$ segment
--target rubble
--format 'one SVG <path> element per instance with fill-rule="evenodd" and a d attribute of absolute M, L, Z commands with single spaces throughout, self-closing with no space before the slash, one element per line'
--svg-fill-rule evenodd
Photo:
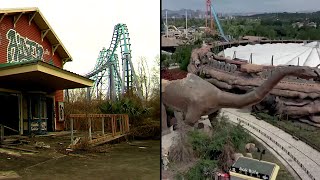
<path fill-rule="evenodd" d="M 36 142 L 35 145 L 36 148 L 44 148 L 49 149 L 50 147 L 50 145 L 47 145 L 43 142 Z"/>

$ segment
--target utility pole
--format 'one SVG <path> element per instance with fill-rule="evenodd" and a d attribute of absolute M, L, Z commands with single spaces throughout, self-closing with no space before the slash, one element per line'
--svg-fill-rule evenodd
<path fill-rule="evenodd" d="M 186 28 L 185 33 L 186 31 L 186 38 L 188 36 L 187 23 L 187 9 L 186 11 Z"/>
<path fill-rule="evenodd" d="M 168 37 L 168 28 L 167 15 L 167 10 L 166 12 L 166 37 Z"/>

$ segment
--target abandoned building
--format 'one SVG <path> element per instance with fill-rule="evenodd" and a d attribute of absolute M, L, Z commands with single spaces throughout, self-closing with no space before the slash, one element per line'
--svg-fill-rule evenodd
<path fill-rule="evenodd" d="M 4 128 L 5 135 L 20 134 L 44 134 L 49 131 L 57 131 L 65 129 L 65 122 L 63 104 L 64 99 L 63 94 L 63 89 L 68 89 L 89 87 L 93 85 L 93 81 L 82 76 L 63 69 L 65 63 L 72 61 L 71 56 L 41 13 L 38 8 L 29 8 L 25 9 L 0 9 L 0 123 Z"/>

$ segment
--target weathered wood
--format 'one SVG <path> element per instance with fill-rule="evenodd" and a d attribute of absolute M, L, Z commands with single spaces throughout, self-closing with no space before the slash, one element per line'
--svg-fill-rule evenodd
<path fill-rule="evenodd" d="M 110 134 L 109 134 L 102 136 L 96 139 L 90 140 L 88 143 L 90 147 L 91 145 L 91 147 L 106 143 L 111 141 L 122 137 L 126 135 L 119 134 L 121 133 L 119 132 L 114 135 Z M 81 143 L 78 144 L 70 145 L 70 148 L 75 149 L 81 146 Z"/>
<path fill-rule="evenodd" d="M 122 120 L 122 118 L 120 118 L 119 123 L 120 131 L 121 135 L 123 132 L 123 128 L 122 123 L 123 125 Z"/>
<path fill-rule="evenodd" d="M 92 126 L 91 119 L 90 116 L 88 120 L 89 122 L 89 140 L 92 140 Z"/>
<path fill-rule="evenodd" d="M 3 145 L 0 146 L 2 148 L 17 150 L 29 152 L 35 153 L 39 153 L 39 151 L 38 151 L 27 149 L 15 147 Z"/>
<path fill-rule="evenodd" d="M 93 118 L 104 117 L 116 117 L 123 116 L 127 116 L 127 114 L 87 114 L 89 115 L 83 114 L 70 114 L 69 117 L 72 118 L 80 118 L 89 117 Z"/>
<path fill-rule="evenodd" d="M 102 117 L 102 135 L 104 135 L 104 117 Z"/>
<path fill-rule="evenodd" d="M 73 118 L 70 119 L 71 133 L 71 144 L 75 143 L 73 142 L 74 140 L 73 125 Z"/>
<path fill-rule="evenodd" d="M 77 144 L 80 140 L 82 138 L 78 137 L 74 140 L 73 145 Z"/>
<path fill-rule="evenodd" d="M 73 130 L 74 122 L 74 118 L 78 118 L 80 120 L 86 120 L 88 123 L 88 128 L 89 144 L 93 144 L 98 143 L 98 144 L 107 142 L 110 139 L 114 139 L 119 138 L 120 134 L 122 136 L 126 135 L 127 132 L 129 132 L 129 116 L 126 114 L 72 114 L 70 115 L 69 115 L 71 127 L 71 143 L 69 147 L 72 148 L 76 148 L 80 143 L 76 144 L 78 143 L 74 142 L 79 140 L 77 138 L 75 141 L 74 136 Z M 92 123 L 93 120 L 101 120 L 101 126 L 102 136 L 93 139 L 92 134 L 93 130 Z M 111 133 L 109 127 L 106 133 L 105 126 L 105 122 L 107 119 L 108 127 L 112 126 L 111 127 Z"/>
<path fill-rule="evenodd" d="M 116 135 L 115 134 L 115 130 L 114 132 L 115 126 L 114 120 L 113 116 L 111 120 L 112 126 L 111 125 L 112 132 L 112 136 Z"/>

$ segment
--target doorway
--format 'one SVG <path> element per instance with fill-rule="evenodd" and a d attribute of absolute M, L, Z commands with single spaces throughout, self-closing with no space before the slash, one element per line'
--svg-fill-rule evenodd
<path fill-rule="evenodd" d="M 4 93 L 0 93 L 0 124 L 4 125 L 5 127 L 4 134 L 7 135 L 14 135 L 19 134 L 19 99 L 17 94 Z"/>
<path fill-rule="evenodd" d="M 49 132 L 53 132 L 55 130 L 54 115 L 54 102 L 53 98 L 48 97 L 46 98 L 47 118 L 47 131 Z"/>

